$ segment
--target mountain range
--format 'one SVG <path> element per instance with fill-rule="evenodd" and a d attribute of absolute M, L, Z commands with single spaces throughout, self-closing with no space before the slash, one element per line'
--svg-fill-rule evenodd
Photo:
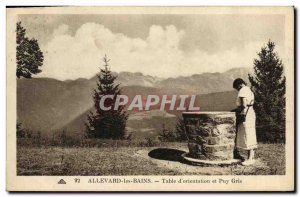
<path fill-rule="evenodd" d="M 92 96 L 93 90 L 96 86 L 96 76 L 90 79 L 82 79 L 60 81 L 55 79 L 47 78 L 17 79 L 17 118 L 24 128 L 48 134 L 65 129 L 75 134 L 83 132 L 87 113 L 93 110 L 93 101 Z M 227 111 L 231 109 L 235 106 L 236 91 L 233 91 L 232 86 L 233 79 L 240 77 L 244 79 L 248 79 L 248 73 L 252 73 L 250 68 L 235 68 L 222 73 L 206 73 L 183 77 L 169 78 L 164 79 L 139 73 L 124 72 L 118 73 L 113 73 L 118 75 L 116 82 L 120 84 L 122 89 L 122 93 L 132 97 L 137 94 L 146 96 L 152 94 L 156 95 L 171 94 L 193 94 L 197 95 L 201 111 Z M 168 126 L 172 126 L 180 113 L 175 111 L 157 112 L 157 110 L 146 112 L 133 112 L 128 121 L 128 129 L 136 132 L 149 133 L 156 131 L 168 120 L 173 120 L 167 123 Z M 155 118 L 155 122 L 151 121 Z"/>

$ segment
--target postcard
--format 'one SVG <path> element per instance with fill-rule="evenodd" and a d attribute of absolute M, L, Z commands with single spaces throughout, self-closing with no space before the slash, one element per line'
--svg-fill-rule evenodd
<path fill-rule="evenodd" d="M 294 7 L 71 7 L 7 7 L 7 172 L 7 191 L 65 191 L 130 192 L 170 192 L 295 191 L 295 116 L 294 41 Z"/>

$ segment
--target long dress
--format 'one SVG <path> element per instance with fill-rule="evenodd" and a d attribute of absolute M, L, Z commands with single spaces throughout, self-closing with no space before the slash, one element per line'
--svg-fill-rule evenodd
<path fill-rule="evenodd" d="M 253 106 L 248 106 L 249 105 L 253 105 L 254 101 L 254 95 L 250 88 L 248 86 L 244 86 L 239 90 L 237 100 L 237 106 L 241 106 L 242 104 L 241 102 L 241 98 L 245 98 L 247 106 L 246 110 L 248 109 L 245 122 L 239 123 L 237 126 L 236 147 L 240 149 L 248 150 L 252 149 L 257 148 L 256 128 L 255 127 L 256 116 L 254 111 Z"/>

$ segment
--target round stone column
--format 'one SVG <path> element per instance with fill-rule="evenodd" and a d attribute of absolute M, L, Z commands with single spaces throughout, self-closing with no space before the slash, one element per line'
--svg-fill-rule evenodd
<path fill-rule="evenodd" d="M 183 116 L 185 125 L 186 132 L 188 139 L 188 144 L 189 152 L 188 157 L 200 160 L 209 161 L 230 161 L 234 159 L 233 154 L 235 143 L 236 130 L 235 121 L 236 117 L 234 112 L 183 112 Z"/>

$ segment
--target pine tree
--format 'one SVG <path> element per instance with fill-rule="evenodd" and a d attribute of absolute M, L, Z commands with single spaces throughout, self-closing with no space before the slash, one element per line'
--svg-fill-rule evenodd
<path fill-rule="evenodd" d="M 16 55 L 17 67 L 16 74 L 17 78 L 23 77 L 26 78 L 31 78 L 32 74 L 37 74 L 41 72 L 40 68 L 43 64 L 44 59 L 43 52 L 41 51 L 37 40 L 33 38 L 29 39 L 26 35 L 26 30 L 23 26 L 22 28 L 21 22 L 17 22 L 16 35 L 16 45 L 17 43 L 16 49 L 17 53 Z"/>
<path fill-rule="evenodd" d="M 256 114 L 257 118 L 256 122 L 258 135 L 259 138 L 264 141 L 275 142 L 285 142 L 285 84 L 285 78 L 283 69 L 283 65 L 282 61 L 274 51 L 275 47 L 274 42 L 269 41 L 266 46 L 262 47 L 260 52 L 258 54 L 259 58 L 254 60 L 254 76 L 249 75 L 249 80 L 251 84 L 251 88 L 255 96 L 255 100 L 254 107 Z"/>
<path fill-rule="evenodd" d="M 115 102 L 117 95 L 120 95 L 121 93 L 119 86 L 119 84 L 114 84 L 117 77 L 113 75 L 109 68 L 108 62 L 111 61 L 105 56 L 103 59 L 104 65 L 104 69 L 100 69 L 100 74 L 96 76 L 98 80 L 97 85 L 97 89 L 94 90 L 94 97 L 93 95 L 94 102 L 94 106 L 96 111 L 95 114 L 91 112 L 87 117 L 88 121 L 86 124 L 86 131 L 87 137 L 92 138 L 120 139 L 124 139 L 126 132 L 126 123 L 128 116 L 123 106 L 118 107 L 115 111 Z M 105 107 L 111 106 L 111 110 L 105 110 L 101 109 L 99 104 L 100 100 L 104 95 L 114 95 L 113 99 L 106 99 L 106 102 L 104 103 Z"/>

